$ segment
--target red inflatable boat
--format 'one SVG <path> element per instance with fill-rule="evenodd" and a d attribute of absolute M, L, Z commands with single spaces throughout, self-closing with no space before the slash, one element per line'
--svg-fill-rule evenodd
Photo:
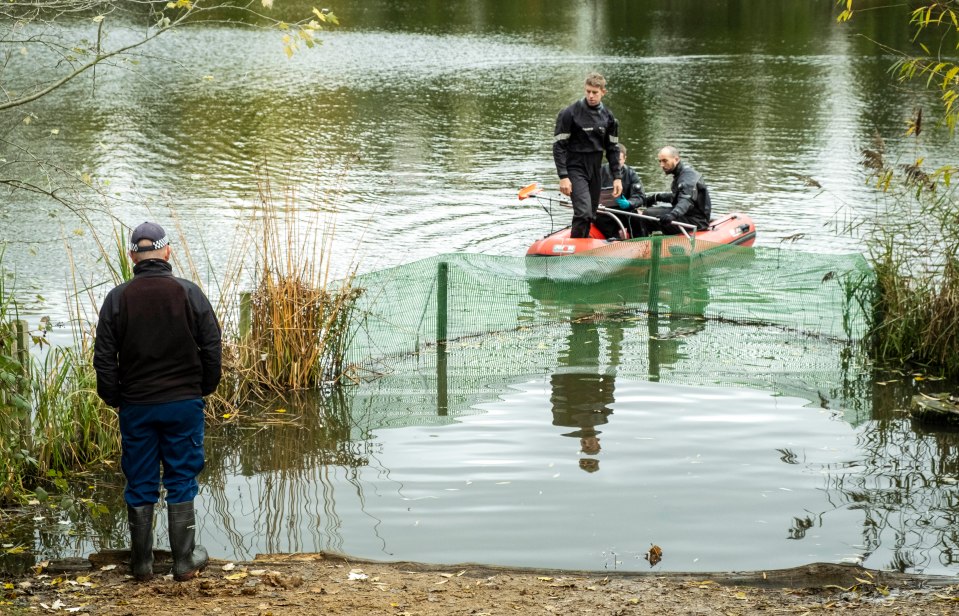
<path fill-rule="evenodd" d="M 574 255 L 582 255 L 628 259 L 650 259 L 653 239 L 648 237 L 623 240 L 607 240 L 594 225 L 588 238 L 570 238 L 570 228 L 566 228 L 544 237 L 533 243 L 527 251 L 527 256 L 552 257 Z M 661 244 L 661 256 L 665 258 L 696 255 L 723 246 L 752 246 L 756 237 L 755 225 L 747 214 L 733 213 L 713 220 L 708 228 L 688 235 L 672 235 L 656 238 Z"/>
<path fill-rule="evenodd" d="M 702 256 L 709 251 L 720 247 L 737 246 L 749 247 L 753 245 L 756 235 L 755 225 L 748 215 L 741 213 L 733 213 L 711 221 L 707 229 L 693 232 L 694 226 L 679 223 L 681 234 L 674 235 L 625 239 L 608 239 L 592 224 L 589 238 L 570 238 L 570 227 L 566 228 L 546 236 L 532 244 L 526 253 L 527 257 L 549 257 L 579 255 L 635 260 L 648 260 L 653 258 L 652 247 L 658 243 L 661 247 L 659 256 L 667 259 L 678 257 Z M 539 196 L 543 189 L 535 182 L 519 190 L 518 200 L 533 198 L 572 209 L 568 201 Z M 641 218 L 646 218 L 641 214 L 628 213 L 603 206 L 604 200 L 602 194 L 598 216 L 611 216 L 613 212 Z"/>

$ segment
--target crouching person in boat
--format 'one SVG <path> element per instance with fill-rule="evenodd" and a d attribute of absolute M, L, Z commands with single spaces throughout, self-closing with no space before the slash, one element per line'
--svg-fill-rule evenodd
<path fill-rule="evenodd" d="M 619 165 L 621 170 L 622 192 L 613 202 L 607 205 L 608 209 L 631 213 L 635 213 L 644 206 L 646 198 L 642 184 L 636 172 L 626 164 L 627 151 L 625 145 L 618 143 Z M 597 215 L 596 225 L 607 238 L 614 238 L 625 239 L 642 236 L 644 232 L 639 219 L 633 216 L 625 215 L 615 216 L 622 223 L 622 227 L 610 216 L 602 213 Z M 605 188 L 613 186 L 613 178 L 609 163 L 605 163 L 601 169 L 601 185 Z M 629 237 L 623 237 L 624 228 Z"/>
<path fill-rule="evenodd" d="M 665 146 L 658 153 L 658 162 L 665 174 L 673 176 L 670 192 L 655 193 L 645 196 L 645 205 L 650 206 L 644 211 L 645 215 L 658 219 L 658 221 L 642 220 L 645 235 L 658 231 L 669 235 L 682 233 L 680 227 L 670 223 L 677 222 L 695 225 L 697 230 L 708 229 L 711 213 L 711 200 L 706 186 L 701 174 L 681 160 L 679 151 L 674 146 Z M 653 206 L 660 202 L 666 202 L 668 206 Z"/>

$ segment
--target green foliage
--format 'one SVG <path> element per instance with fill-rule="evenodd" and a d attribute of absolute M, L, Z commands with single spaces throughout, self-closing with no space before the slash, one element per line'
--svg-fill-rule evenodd
<path fill-rule="evenodd" d="M 96 394 L 96 376 L 92 364 L 93 354 L 92 335 L 80 334 L 76 347 L 54 347 L 48 353 L 33 380 L 35 407 L 35 426 L 32 445 L 37 461 L 37 471 L 41 476 L 68 471 L 86 464 L 114 459 L 120 451 L 119 432 L 116 413 L 102 402 Z"/>
<path fill-rule="evenodd" d="M 37 482 L 57 484 L 61 474 L 84 464 L 112 459 L 119 453 L 119 435 L 115 412 L 103 404 L 96 394 L 96 378 L 92 363 L 92 336 L 87 332 L 79 332 L 76 346 L 68 348 L 54 347 L 49 349 L 41 362 L 31 359 L 28 344 L 42 346 L 48 344 L 43 335 L 49 327 L 49 320 L 43 319 L 33 335 L 26 331 L 25 324 L 17 319 L 16 304 L 5 284 L 6 276 L 0 267 L 0 470 L 0 503 L 16 502 Z M 111 271 L 122 272 L 125 266 L 119 265 Z"/>
<path fill-rule="evenodd" d="M 925 87 L 936 87 L 941 93 L 943 116 L 942 120 L 951 132 L 955 131 L 959 114 L 959 61 L 954 53 L 959 47 L 959 0 L 939 0 L 923 3 L 909 13 L 909 25 L 913 28 L 915 48 L 910 50 L 885 49 L 900 56 L 892 68 L 901 83 L 923 78 Z M 852 19 L 854 12 L 854 0 L 838 0 L 837 4 L 843 7 L 837 19 L 842 23 Z M 907 133 L 918 135 L 922 130 L 921 115 L 910 126 Z M 884 9 L 896 9 L 901 5 L 890 5 Z"/>

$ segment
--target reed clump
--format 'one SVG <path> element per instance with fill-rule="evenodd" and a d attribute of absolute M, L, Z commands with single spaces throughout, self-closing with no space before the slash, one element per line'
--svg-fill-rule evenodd
<path fill-rule="evenodd" d="M 959 200 L 944 167 L 930 175 L 920 170 L 921 158 L 915 164 L 903 165 L 887 161 L 884 141 L 876 135 L 870 148 L 864 149 L 861 163 L 875 180 L 887 198 L 887 207 L 879 209 L 874 218 L 863 221 L 864 238 L 875 275 L 875 287 L 872 293 L 873 320 L 870 336 L 876 359 L 885 364 L 906 364 L 953 379 L 959 378 Z"/>
<path fill-rule="evenodd" d="M 353 286 L 354 272 L 334 282 L 330 279 L 333 227 L 318 220 L 317 215 L 299 209 L 294 191 L 285 191 L 278 200 L 267 181 L 260 185 L 259 209 L 252 218 L 247 234 L 255 251 L 253 291 L 226 291 L 225 297 L 239 299 L 239 311 L 225 310 L 228 314 L 239 313 L 239 319 L 225 341 L 225 372 L 232 374 L 220 392 L 221 398 L 239 406 L 251 394 L 331 387 L 348 376 L 344 358 L 351 332 L 356 301 L 363 291 Z"/>
<path fill-rule="evenodd" d="M 93 332 L 82 332 L 76 336 L 76 344 L 72 347 L 52 347 L 41 362 L 36 362 L 37 372 L 33 380 L 34 429 L 32 439 L 37 472 L 40 477 L 50 476 L 86 465 L 116 459 L 121 451 L 117 413 L 101 401 L 96 392 L 96 375 L 93 365 Z"/>
<path fill-rule="evenodd" d="M 907 273 L 894 252 L 888 251 L 875 261 L 876 283 L 876 296 L 874 325 L 872 336 L 878 358 L 884 361 L 907 362 L 950 378 L 959 378 L 959 264 L 953 257 L 934 271 L 924 267 L 918 274 Z"/>

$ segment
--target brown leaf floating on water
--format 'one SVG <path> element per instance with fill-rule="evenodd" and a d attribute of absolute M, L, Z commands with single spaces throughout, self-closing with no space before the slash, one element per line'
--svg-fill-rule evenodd
<path fill-rule="evenodd" d="M 652 545 L 651 547 L 645 556 L 646 560 L 649 562 L 651 567 L 659 563 L 662 559 L 662 549 L 656 545 Z"/>

